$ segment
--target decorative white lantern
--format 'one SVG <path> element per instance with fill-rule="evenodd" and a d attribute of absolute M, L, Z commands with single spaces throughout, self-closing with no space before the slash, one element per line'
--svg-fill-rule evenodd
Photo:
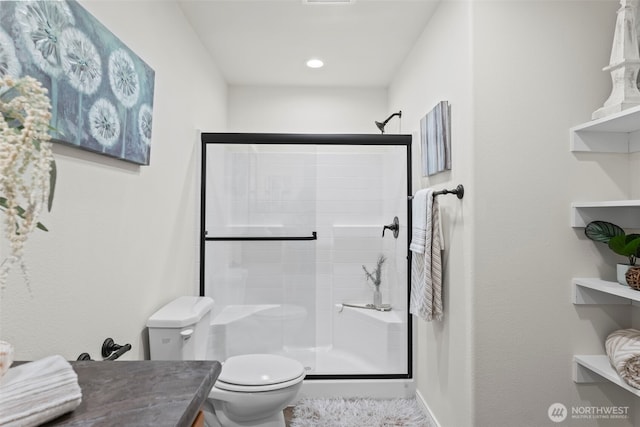
<path fill-rule="evenodd" d="M 610 71 L 613 85 L 611 94 L 604 105 L 592 114 L 593 119 L 601 118 L 624 110 L 628 108 L 640 105 L 640 94 L 637 81 L 640 68 L 640 54 L 636 24 L 636 18 L 637 0 L 620 0 L 621 7 L 617 12 L 617 17 L 610 61 L 609 65 L 602 70 Z"/>

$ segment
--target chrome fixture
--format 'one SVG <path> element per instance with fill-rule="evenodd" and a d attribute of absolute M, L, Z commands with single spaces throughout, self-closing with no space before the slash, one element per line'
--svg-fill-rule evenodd
<path fill-rule="evenodd" d="M 386 124 L 395 116 L 397 116 L 401 118 L 402 114 L 402 110 L 392 114 L 386 119 L 382 122 L 375 121 L 375 123 L 379 130 L 380 130 L 383 135 L 384 133 Z"/>
<path fill-rule="evenodd" d="M 386 225 L 383 226 L 382 238 L 383 236 L 384 238 L 385 231 L 388 229 L 392 231 L 393 231 L 393 235 L 397 240 L 399 233 L 399 220 L 397 216 L 395 216 L 393 220 L 393 223 Z"/>

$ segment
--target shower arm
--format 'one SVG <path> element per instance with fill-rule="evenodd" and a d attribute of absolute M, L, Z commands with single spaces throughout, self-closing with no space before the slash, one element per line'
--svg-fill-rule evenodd
<path fill-rule="evenodd" d="M 392 114 L 382 122 L 380 122 L 376 121 L 375 123 L 378 128 L 381 132 L 383 134 L 384 134 L 386 125 L 393 117 L 398 116 L 400 119 L 402 116 L 402 112 L 401 110 L 397 112 Z"/>

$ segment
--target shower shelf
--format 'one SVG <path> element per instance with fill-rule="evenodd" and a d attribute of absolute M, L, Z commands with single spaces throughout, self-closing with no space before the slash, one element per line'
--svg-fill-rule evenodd
<path fill-rule="evenodd" d="M 574 355 L 574 382 L 578 383 L 611 382 L 619 386 L 635 395 L 640 397 L 640 390 L 634 388 L 630 386 L 622 379 L 611 365 L 608 356 L 604 355 Z"/>

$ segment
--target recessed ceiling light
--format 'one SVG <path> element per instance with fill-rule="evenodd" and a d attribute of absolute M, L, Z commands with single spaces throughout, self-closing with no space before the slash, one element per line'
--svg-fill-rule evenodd
<path fill-rule="evenodd" d="M 322 60 L 314 58 L 315 59 L 309 59 L 306 63 L 306 65 L 310 68 L 319 68 L 323 67 L 324 64 Z"/>

